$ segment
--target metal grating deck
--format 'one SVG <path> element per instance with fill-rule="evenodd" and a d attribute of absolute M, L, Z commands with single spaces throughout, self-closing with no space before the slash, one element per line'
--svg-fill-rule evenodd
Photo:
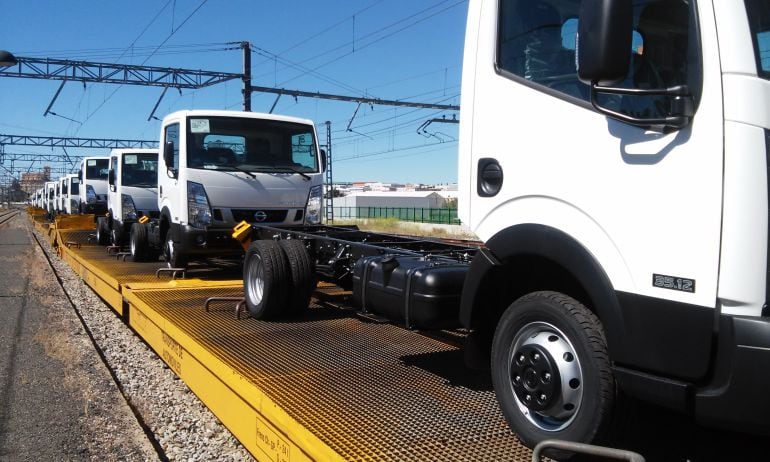
<path fill-rule="evenodd" d="M 105 247 L 95 243 L 93 230 L 66 230 L 59 230 L 61 245 L 67 242 L 74 242 L 80 244 L 80 248 L 73 246 L 69 249 L 72 253 L 85 260 L 99 271 L 103 272 L 106 277 L 115 280 L 106 282 L 114 282 L 114 286 L 136 283 L 155 283 L 164 284 L 170 280 L 170 274 L 163 275 L 159 278 L 155 275 L 155 270 L 166 266 L 164 261 L 146 262 L 138 263 L 116 258 L 115 254 L 108 254 Z M 198 279 L 210 281 L 216 281 L 240 283 L 242 279 L 242 267 L 238 262 L 224 261 L 217 261 L 208 264 L 200 263 L 192 263 L 188 269 L 185 279 L 190 280 Z"/>
<path fill-rule="evenodd" d="M 314 305 L 302 319 L 288 322 L 264 322 L 251 319 L 235 320 L 230 304 L 217 305 L 208 313 L 202 309 L 207 296 L 241 296 L 242 290 L 221 288 L 137 291 L 132 294 L 210 352 L 276 403 L 297 423 L 313 432 L 320 440 L 346 460 L 530 460 L 531 454 L 512 434 L 499 410 L 490 384 L 464 368 L 461 351 L 454 347 L 395 326 L 363 322 L 340 310 Z"/>
<path fill-rule="evenodd" d="M 378 461 L 383 460 L 531 460 L 531 451 L 517 441 L 500 412 L 489 380 L 465 368 L 459 348 L 393 325 L 363 322 L 348 311 L 315 303 L 301 319 L 282 322 L 265 322 L 247 318 L 236 320 L 233 302 L 214 303 L 207 313 L 203 308 L 206 298 L 214 296 L 239 297 L 243 295 L 240 263 L 215 261 L 189 268 L 186 280 L 157 279 L 155 272 L 164 262 L 141 263 L 123 262 L 92 241 L 93 230 L 59 229 L 54 232 L 64 259 L 134 328 L 259 460 L 281 461 L 326 460 Z M 327 301 L 344 306 L 345 292 L 334 286 L 324 286 L 316 294 Z M 63 246 L 67 242 L 77 242 L 80 246 Z"/>

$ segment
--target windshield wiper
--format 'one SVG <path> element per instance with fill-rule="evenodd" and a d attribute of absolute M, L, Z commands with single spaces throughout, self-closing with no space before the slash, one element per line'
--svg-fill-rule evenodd
<path fill-rule="evenodd" d="M 311 177 L 305 173 L 291 166 L 282 166 L 280 167 L 273 167 L 277 169 L 284 168 L 285 168 L 289 170 L 302 176 L 306 181 L 310 181 Z"/>
<path fill-rule="evenodd" d="M 226 164 L 224 165 L 217 165 L 217 167 L 228 167 L 246 174 L 255 179 L 257 178 L 256 175 L 249 171 L 236 166 L 231 164 Z"/>

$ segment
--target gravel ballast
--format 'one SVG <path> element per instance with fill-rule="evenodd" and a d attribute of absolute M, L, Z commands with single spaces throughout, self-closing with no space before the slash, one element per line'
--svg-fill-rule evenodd
<path fill-rule="evenodd" d="M 124 322 L 53 252 L 47 240 L 35 230 L 40 246 L 48 256 L 74 308 L 79 314 L 117 382 L 126 400 L 131 406 L 140 421 L 151 434 L 161 459 L 197 461 L 215 460 L 220 461 L 237 461 L 254 460 L 248 452 L 190 390 Z"/>

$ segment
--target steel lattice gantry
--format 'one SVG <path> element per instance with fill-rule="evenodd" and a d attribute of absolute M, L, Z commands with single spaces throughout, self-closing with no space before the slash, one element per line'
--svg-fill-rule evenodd
<path fill-rule="evenodd" d="M 7 145 L 42 146 L 46 147 L 81 148 L 111 149 L 116 148 L 158 148 L 158 140 L 134 140 L 107 138 L 106 139 L 90 138 L 62 137 L 51 137 L 20 135 L 12 135 L 0 134 L 0 147 Z"/>
<path fill-rule="evenodd" d="M 0 68 L 0 77 L 36 78 L 41 79 L 99 83 L 106 83 L 193 89 L 201 88 L 232 80 L 243 78 L 243 74 L 146 66 L 122 64 L 115 64 L 43 58 L 16 57 L 16 65 L 5 68 Z"/>

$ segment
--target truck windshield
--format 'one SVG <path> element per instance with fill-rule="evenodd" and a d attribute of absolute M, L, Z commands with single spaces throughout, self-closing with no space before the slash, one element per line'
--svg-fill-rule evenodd
<path fill-rule="evenodd" d="M 752 33 L 752 37 L 758 70 L 758 75 L 765 79 L 770 79 L 770 4 L 765 0 L 745 0 L 746 9 Z"/>
<path fill-rule="evenodd" d="M 136 154 L 125 154 L 123 157 L 121 172 L 121 182 L 123 186 L 146 187 L 144 188 L 157 187 L 157 175 L 158 153 L 138 153 Z"/>
<path fill-rule="evenodd" d="M 309 125 L 280 121 L 230 117 L 201 117 L 188 120 L 187 154 L 187 166 L 193 168 L 275 173 L 314 173 L 319 171 L 313 128 Z"/>
<path fill-rule="evenodd" d="M 109 163 L 109 159 L 86 159 L 86 179 L 103 180 L 107 180 Z"/>

